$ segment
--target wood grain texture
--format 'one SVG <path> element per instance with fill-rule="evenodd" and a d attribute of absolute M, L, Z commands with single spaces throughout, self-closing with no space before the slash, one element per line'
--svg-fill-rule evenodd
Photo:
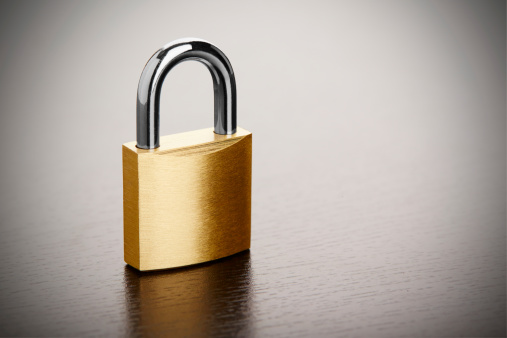
<path fill-rule="evenodd" d="M 506 128 L 505 1 L 283 1 L 246 2 L 164 1 L 143 2 L 73 1 L 1 2 L 0 158 L 0 336 L 81 336 L 354 337 L 506 337 Z M 140 73 L 149 53 L 166 41 L 188 34 L 189 26 L 197 36 L 206 37 L 223 47 L 233 64 L 238 85 L 238 120 L 254 134 L 252 183 L 252 249 L 221 261 L 170 271 L 140 273 L 124 264 L 121 144 L 135 137 L 135 93 Z M 194 72 L 183 64 L 166 81 L 162 102 L 162 129 L 169 126 L 167 133 L 212 126 L 213 108 L 211 82 L 204 66 Z"/>
<path fill-rule="evenodd" d="M 410 170 L 394 170 L 381 165 L 336 167 L 303 164 L 291 174 L 283 173 L 259 179 L 254 185 L 253 241 L 251 251 L 215 262 L 187 268 L 151 273 L 140 273 L 123 264 L 121 204 L 110 203 L 111 199 L 121 199 L 121 186 L 115 186 L 116 192 L 110 191 L 104 180 L 105 190 L 100 195 L 84 189 L 70 199 L 65 189 L 52 199 L 56 212 L 34 204 L 12 211 L 16 217 L 2 228 L 1 251 L 10 253 L 0 276 L 0 335 L 88 336 L 92 335 L 261 336 L 503 336 L 505 332 L 505 251 L 502 197 L 494 194 L 495 186 L 480 188 L 463 173 L 452 170 L 454 179 L 439 174 L 443 167 L 428 173 L 428 167 L 414 167 Z M 89 202 L 98 197 L 103 208 L 92 212 Z M 22 222 L 15 221 L 23 210 L 30 210 Z"/>

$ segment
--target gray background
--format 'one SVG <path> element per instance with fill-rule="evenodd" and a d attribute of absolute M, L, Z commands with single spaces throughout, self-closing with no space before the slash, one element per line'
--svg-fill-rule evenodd
<path fill-rule="evenodd" d="M 92 310 L 95 299 L 112 304 L 123 296 L 121 144 L 135 139 L 135 105 L 137 85 L 144 64 L 157 49 L 171 40 L 192 35 L 212 42 L 225 51 L 235 70 L 238 92 L 238 125 L 254 133 L 252 263 L 254 303 L 251 331 L 258 334 L 299 332 L 329 334 L 334 311 L 335 325 L 346 329 L 341 334 L 412 335 L 502 335 L 505 331 L 505 208 L 506 204 L 505 5 L 503 1 L 179 1 L 114 2 L 110 1 L 20 1 L 0 3 L 0 197 L 1 255 L 6 273 L 0 280 L 0 308 L 5 334 L 84 334 L 92 320 L 97 334 L 124 333 L 121 323 Z M 175 67 L 164 84 L 161 106 L 161 135 L 213 126 L 213 93 L 210 75 L 200 63 L 188 62 Z M 77 321 L 58 317 L 52 308 L 73 305 L 78 297 L 85 310 Z M 391 302 L 398 303 L 388 332 L 370 322 L 390 310 Z M 291 286 L 283 283 L 286 278 L 306 281 L 281 299 L 275 296 Z M 376 303 L 350 302 L 350 297 L 363 293 L 383 300 Z M 440 301 L 442 293 L 448 295 L 447 305 L 417 309 L 417 304 Z M 77 297 L 70 283 L 89 290 Z M 262 270 L 267 261 L 278 263 L 278 269 Z M 116 279 L 100 277 L 104 271 L 115 271 Z M 84 276 L 94 276 L 90 285 L 78 284 Z M 355 287 L 336 289 L 357 277 Z M 87 262 L 96 270 L 75 268 Z M 22 329 L 21 320 L 30 318 L 31 324 Z M 306 230 L 314 236 L 296 237 Z M 305 290 L 307 297 L 292 298 Z M 317 298 L 311 290 L 322 290 Z"/>

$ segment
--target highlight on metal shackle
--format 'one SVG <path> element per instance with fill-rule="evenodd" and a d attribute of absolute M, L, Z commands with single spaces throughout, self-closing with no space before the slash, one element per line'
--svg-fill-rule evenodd
<path fill-rule="evenodd" d="M 214 91 L 214 133 L 225 135 L 236 133 L 236 84 L 232 66 L 224 53 L 212 44 L 204 40 L 193 38 L 185 38 L 171 42 L 160 49 L 152 56 L 145 66 L 139 81 L 137 97 L 137 148 L 152 149 L 159 147 L 159 126 L 160 120 L 159 115 L 160 97 L 162 85 L 166 76 L 172 68 L 183 61 L 194 60 L 198 61 L 205 65 L 211 73 Z"/>

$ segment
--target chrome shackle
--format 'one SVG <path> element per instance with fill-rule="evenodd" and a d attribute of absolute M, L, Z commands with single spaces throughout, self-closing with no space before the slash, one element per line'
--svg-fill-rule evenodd
<path fill-rule="evenodd" d="M 212 44 L 206 41 L 194 38 L 186 38 L 173 41 L 160 49 L 152 56 L 145 66 L 139 81 L 137 97 L 137 147 L 143 149 L 154 149 L 160 146 L 159 138 L 160 113 L 159 109 L 161 89 L 164 79 L 172 68 L 183 61 L 194 60 L 199 61 L 207 67 L 212 76 L 214 92 L 214 133 L 223 135 L 236 133 L 236 84 L 233 70 L 229 61 L 223 52 Z"/>

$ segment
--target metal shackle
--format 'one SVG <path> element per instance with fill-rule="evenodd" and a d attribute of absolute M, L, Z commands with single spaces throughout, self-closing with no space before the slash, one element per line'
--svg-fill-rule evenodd
<path fill-rule="evenodd" d="M 137 147 L 143 149 L 153 149 L 159 147 L 160 101 L 161 90 L 164 79 L 172 68 L 183 61 L 194 60 L 201 62 L 208 68 L 212 76 L 214 92 L 214 133 L 224 135 L 236 133 L 236 85 L 234 73 L 231 64 L 223 52 L 211 43 L 200 39 L 192 38 L 185 38 L 171 42 L 160 49 L 152 56 L 145 66 L 139 81 L 137 97 Z"/>

